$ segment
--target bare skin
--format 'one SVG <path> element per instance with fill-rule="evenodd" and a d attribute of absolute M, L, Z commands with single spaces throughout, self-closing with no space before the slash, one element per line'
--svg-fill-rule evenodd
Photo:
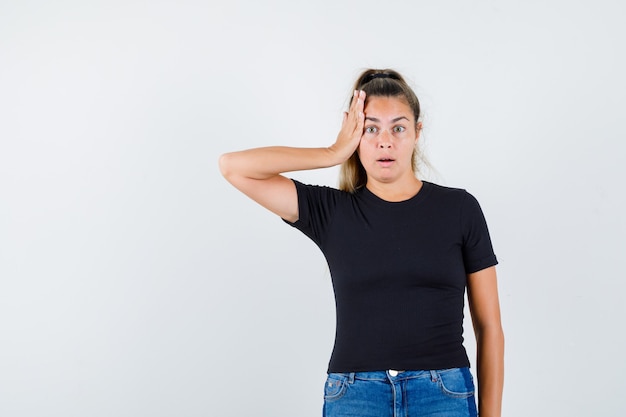
<path fill-rule="evenodd" d="M 501 411 L 504 375 L 504 335 L 501 323 L 497 283 L 496 268 L 493 266 L 468 275 L 468 301 L 477 343 L 478 395 L 479 416 L 484 417 L 501 417 Z"/>
<path fill-rule="evenodd" d="M 359 157 L 367 173 L 367 188 L 376 195 L 387 201 L 402 201 L 412 197 L 421 189 L 422 183 L 415 175 L 411 166 L 413 150 L 417 144 L 422 124 L 414 120 L 413 112 L 406 101 L 397 97 L 370 97 L 364 109 L 365 118 L 363 135 L 358 148 Z"/>
<path fill-rule="evenodd" d="M 327 147 L 313 148 L 271 147 L 252 149 L 222 155 L 219 161 L 221 172 L 231 184 L 267 209 L 288 221 L 295 222 L 299 215 L 296 189 L 293 181 L 280 174 L 287 172 L 325 168 L 341 164 L 357 151 L 367 174 L 367 188 L 378 197 L 388 201 L 402 201 L 410 198 L 419 192 L 423 184 L 412 171 L 411 162 L 412 152 L 419 138 L 422 124 L 414 120 L 413 113 L 405 100 L 397 97 L 369 97 L 366 104 L 364 91 L 356 92 L 349 111 L 344 114 L 342 126 L 335 143 Z M 504 337 L 501 325 L 495 266 L 467 275 L 469 305 L 477 341 L 478 385 L 479 411 L 481 417 L 501 417 L 501 407 L 504 372 Z"/>
<path fill-rule="evenodd" d="M 325 148 L 309 148 L 275 147 L 259 148 L 224 154 L 220 157 L 219 164 L 223 176 L 234 186 L 249 197 L 269 210 L 290 222 L 295 222 L 298 218 L 297 194 L 293 182 L 280 174 L 287 172 L 325 168 L 341 164 L 351 156 L 359 145 L 363 129 L 365 92 L 355 92 L 354 99 L 348 112 L 345 113 L 342 127 L 334 144 Z"/>

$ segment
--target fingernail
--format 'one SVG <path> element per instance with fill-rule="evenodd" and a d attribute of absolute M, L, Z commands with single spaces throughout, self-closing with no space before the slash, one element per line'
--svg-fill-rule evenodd
<path fill-rule="evenodd" d="M 353 96 L 354 95 L 356 97 L 358 93 L 358 90 L 354 90 Z"/>

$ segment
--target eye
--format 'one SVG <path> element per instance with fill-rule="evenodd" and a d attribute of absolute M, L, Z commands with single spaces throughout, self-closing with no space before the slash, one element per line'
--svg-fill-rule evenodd
<path fill-rule="evenodd" d="M 364 132 L 367 133 L 375 133 L 379 130 L 377 128 L 373 126 L 368 126 L 370 127 L 365 127 Z"/>
<path fill-rule="evenodd" d="M 393 132 L 396 133 L 400 133 L 405 131 L 407 129 L 403 126 L 396 126 L 393 128 Z"/>

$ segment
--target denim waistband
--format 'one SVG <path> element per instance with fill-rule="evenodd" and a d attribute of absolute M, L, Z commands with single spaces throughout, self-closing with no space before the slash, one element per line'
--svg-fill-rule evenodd
<path fill-rule="evenodd" d="M 418 378 L 429 378 L 435 381 L 439 378 L 439 374 L 458 369 L 460 368 L 450 368 L 452 369 L 434 370 L 395 370 L 373 371 L 342 373 L 332 373 L 335 375 L 341 375 L 347 378 L 349 382 L 353 382 L 355 379 L 360 380 L 385 381 L 394 380 L 402 380 Z"/>

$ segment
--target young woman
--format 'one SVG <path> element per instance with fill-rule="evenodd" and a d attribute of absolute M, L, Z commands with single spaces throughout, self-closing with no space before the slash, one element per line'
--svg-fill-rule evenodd
<path fill-rule="evenodd" d="M 477 416 L 477 408 L 467 354 L 462 344 L 464 295 L 466 287 L 477 343 L 478 409 L 482 417 L 500 416 L 503 381 L 503 361 L 504 339 L 500 318 L 495 266 L 497 262 L 482 212 L 476 200 L 464 190 L 445 187 L 417 179 L 417 170 L 420 160 L 418 141 L 421 129 L 419 100 L 400 74 L 391 70 L 366 70 L 357 80 L 349 108 L 335 143 L 328 147 L 314 148 L 268 147 L 225 154 L 220 159 L 220 168 L 225 178 L 238 189 L 310 237 L 322 249 L 330 268 L 337 308 L 336 338 L 324 391 L 324 415 L 328 417 L 353 416 Z M 341 164 L 340 189 L 306 185 L 285 177 L 280 173 L 329 167 Z"/>

